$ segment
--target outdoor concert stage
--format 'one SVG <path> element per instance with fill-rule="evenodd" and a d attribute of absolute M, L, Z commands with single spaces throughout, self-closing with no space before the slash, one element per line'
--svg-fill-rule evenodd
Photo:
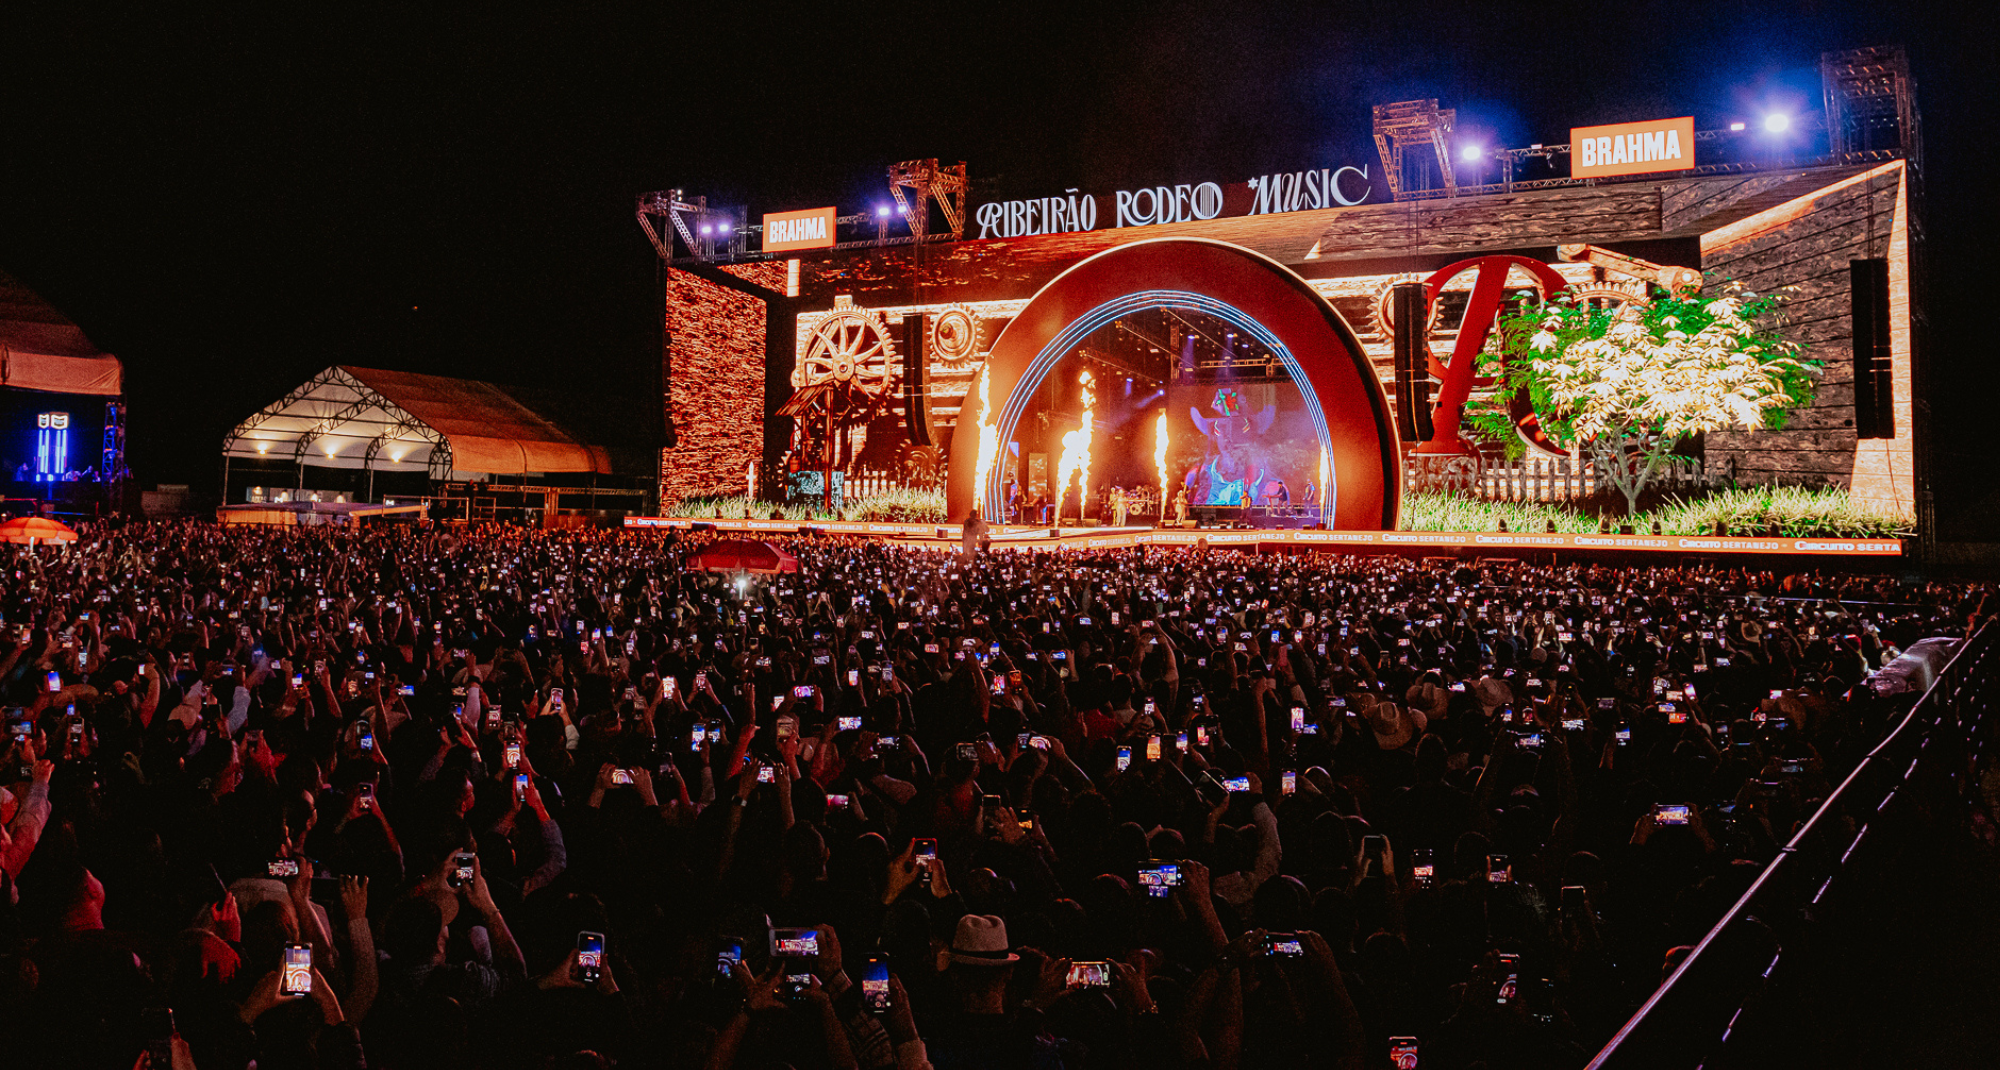
<path fill-rule="evenodd" d="M 669 444 L 660 456 L 657 512 L 669 516 L 787 516 L 775 526 L 935 540 L 938 528 L 870 521 L 935 516 L 953 539 L 966 517 L 1201 518 L 1215 530 L 1090 532 L 1065 539 L 1259 545 L 1934 557 L 1924 425 L 1918 420 L 1923 292 L 1912 266 L 1922 235 L 1914 97 L 1900 51 L 1872 49 L 1824 57 L 1826 115 L 1782 155 L 1741 127 L 1697 131 L 1687 116 L 1571 129 L 1569 138 L 1489 153 L 1503 166 L 1482 185 L 1457 180 L 1455 114 L 1434 100 L 1385 103 L 1372 112 L 1377 158 L 1306 160 L 1297 170 L 1123 189 L 978 187 L 964 166 L 917 159 L 888 166 L 886 197 L 848 207 L 718 206 L 676 189 L 641 196 L 637 215 L 662 262 L 662 373 Z M 1593 389 L 1557 397 L 1534 369 L 1560 359 Z M 1529 343 L 1525 327 L 1566 310 L 1575 331 Z M 1603 515 L 1652 535 L 1542 534 L 1596 529 Z M 1630 345 L 1636 376 L 1605 371 L 1606 351 Z M 1009 527 L 1000 545 L 1050 545 L 1048 535 Z M 1708 532 L 1807 531 L 1795 540 Z M 1646 398 L 1681 398 L 1671 422 Z M 1723 324 L 1691 342 L 1679 323 Z"/>
<path fill-rule="evenodd" d="M 994 550 L 1098 549 L 1143 546 L 1182 547 L 1201 545 L 1222 548 L 1273 550 L 1315 549 L 1346 553 L 1472 554 L 1481 556 L 1579 551 L 1695 556 L 1714 554 L 1897 559 L 1905 554 L 1901 539 L 1867 539 L 1417 531 L 1354 531 L 1298 529 L 1070 528 L 996 526 L 991 535 Z M 626 528 L 710 529 L 736 533 L 780 535 L 803 532 L 861 536 L 902 545 L 955 548 L 963 538 L 958 527 L 926 524 L 785 521 L 675 517 L 627 517 Z"/>

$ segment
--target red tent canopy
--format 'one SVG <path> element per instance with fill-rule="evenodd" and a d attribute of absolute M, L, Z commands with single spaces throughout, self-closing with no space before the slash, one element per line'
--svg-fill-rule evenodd
<path fill-rule="evenodd" d="M 32 544 L 36 542 L 77 541 L 79 535 L 72 529 L 58 521 L 36 516 L 17 517 L 0 525 L 0 541 L 23 544 Z"/>
<path fill-rule="evenodd" d="M 795 557 L 764 542 L 752 540 L 724 540 L 712 543 L 691 555 L 688 560 L 688 567 L 692 570 L 770 574 L 798 571 L 798 563 Z"/>

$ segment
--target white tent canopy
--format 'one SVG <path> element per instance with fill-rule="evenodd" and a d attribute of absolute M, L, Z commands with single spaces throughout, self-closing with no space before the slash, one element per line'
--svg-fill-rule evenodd
<path fill-rule="evenodd" d="M 236 426 L 224 440 L 224 458 L 228 459 L 276 459 L 315 466 L 380 471 L 427 471 L 436 479 L 453 478 L 453 473 L 518 474 L 552 472 L 611 471 L 606 451 L 580 442 L 491 383 L 335 365 Z"/>

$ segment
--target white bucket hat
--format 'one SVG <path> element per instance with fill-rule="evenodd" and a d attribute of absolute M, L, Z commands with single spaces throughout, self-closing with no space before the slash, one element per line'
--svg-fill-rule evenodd
<path fill-rule="evenodd" d="M 968 914 L 960 918 L 950 948 L 939 953 L 940 970 L 951 964 L 975 967 L 989 967 L 1009 965 L 1019 961 L 1019 956 L 1011 951 L 1004 919 L 997 916 Z"/>

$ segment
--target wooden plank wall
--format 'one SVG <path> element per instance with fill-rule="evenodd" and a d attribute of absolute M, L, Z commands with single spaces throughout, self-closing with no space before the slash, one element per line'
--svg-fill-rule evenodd
<path fill-rule="evenodd" d="M 1787 337 L 1808 347 L 1810 356 L 1825 362 L 1814 405 L 1791 413 L 1784 431 L 1718 432 L 1706 435 L 1706 456 L 1715 463 L 1734 459 L 1741 483 L 1849 486 L 1855 467 L 1854 399 L 1852 369 L 1852 320 L 1849 263 L 1853 259 L 1889 256 L 1902 174 L 1900 164 L 1775 208 L 1703 237 L 1703 269 L 1711 289 L 1732 278 L 1760 295 L 1785 287 L 1792 296 L 1785 310 Z"/>

